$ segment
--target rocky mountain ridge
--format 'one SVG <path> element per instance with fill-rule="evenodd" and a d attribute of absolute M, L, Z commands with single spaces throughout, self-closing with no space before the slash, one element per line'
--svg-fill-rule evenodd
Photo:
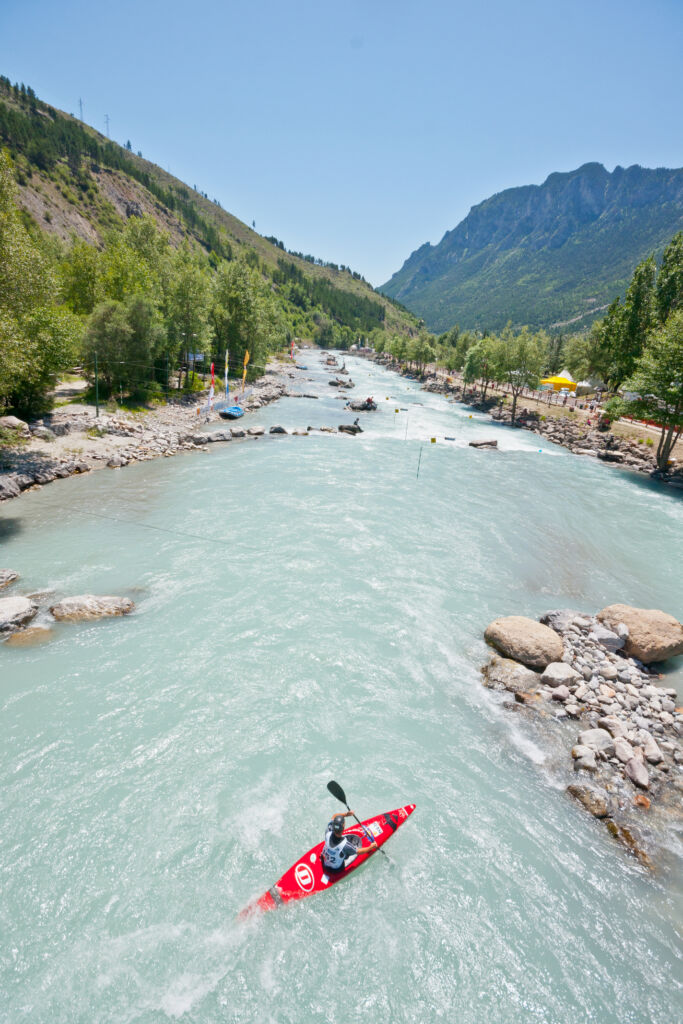
<path fill-rule="evenodd" d="M 382 290 L 424 318 L 432 331 L 447 330 L 457 321 L 462 327 L 499 330 L 506 322 L 549 328 L 573 321 L 582 327 L 618 294 L 623 293 L 636 263 L 653 251 L 659 253 L 675 233 L 683 227 L 683 169 L 647 169 L 637 165 L 608 172 L 601 163 L 588 163 L 571 172 L 551 174 L 543 184 L 508 189 L 473 207 L 465 219 L 433 246 L 428 242 L 413 253 Z"/>

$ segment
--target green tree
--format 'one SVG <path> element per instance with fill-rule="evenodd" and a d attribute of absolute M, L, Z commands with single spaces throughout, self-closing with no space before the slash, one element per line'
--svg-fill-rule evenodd
<path fill-rule="evenodd" d="M 102 287 L 100 277 L 100 254 L 95 247 L 81 240 L 76 240 L 68 253 L 59 266 L 62 296 L 64 301 L 73 312 L 88 316 L 102 298 Z"/>
<path fill-rule="evenodd" d="M 567 368 L 576 380 L 582 380 L 589 376 L 592 368 L 591 361 L 591 355 L 593 343 L 589 334 L 577 334 L 569 337 L 566 341 L 564 347 L 564 362 Z"/>
<path fill-rule="evenodd" d="M 410 340 L 408 343 L 406 355 L 409 362 L 414 364 L 417 373 L 421 375 L 424 371 L 425 366 L 436 360 L 436 352 L 434 348 L 431 344 L 430 336 L 422 330 L 417 337 Z"/>
<path fill-rule="evenodd" d="M 671 241 L 664 252 L 661 266 L 657 277 L 656 290 L 656 302 L 659 319 L 664 324 L 672 312 L 683 307 L 683 232 L 679 232 Z"/>
<path fill-rule="evenodd" d="M 185 243 L 175 254 L 173 264 L 173 273 L 165 315 L 169 349 L 181 357 L 186 353 L 204 351 L 208 346 L 210 336 L 209 319 L 211 295 L 211 282 L 205 261 Z M 178 386 L 180 389 L 182 376 L 179 372 Z"/>
<path fill-rule="evenodd" d="M 538 387 L 545 356 L 545 350 L 542 338 L 529 332 L 526 326 L 515 336 L 509 323 L 501 334 L 497 358 L 499 379 L 508 383 L 512 396 L 511 423 L 515 423 L 517 401 L 520 394 L 525 388 L 534 389 Z"/>
<path fill-rule="evenodd" d="M 154 281 L 148 264 L 141 254 L 129 245 L 126 238 L 121 235 L 111 237 L 100 258 L 100 277 L 102 293 L 105 298 L 121 302 L 131 295 L 138 293 L 152 295 L 154 291 Z"/>
<path fill-rule="evenodd" d="M 262 311 L 254 272 L 242 258 L 231 262 L 221 262 L 213 281 L 210 310 L 210 317 L 216 345 L 220 354 L 229 349 L 231 366 L 241 370 L 246 350 L 251 354 L 248 369 L 250 376 L 255 375 L 266 361 L 267 347 L 261 329 Z"/>
<path fill-rule="evenodd" d="M 467 353 L 463 370 L 463 380 L 465 387 L 468 383 L 480 380 L 482 388 L 482 400 L 485 400 L 488 387 L 499 377 L 500 373 L 501 344 L 498 339 L 493 336 L 488 336 L 470 347 Z"/>
<path fill-rule="evenodd" d="M 135 394 L 144 394 L 153 378 L 153 361 L 163 349 L 165 338 L 162 322 L 154 303 L 144 295 L 132 295 L 124 302 L 108 300 L 98 305 L 89 319 L 83 344 L 83 359 L 88 377 L 94 380 L 96 356 L 99 376 L 105 387 L 111 390 L 116 389 Z"/>
<path fill-rule="evenodd" d="M 663 326 L 651 333 L 637 362 L 632 376 L 624 382 L 624 390 L 638 394 L 639 398 L 626 402 L 617 400 L 611 403 L 608 410 L 613 415 L 632 415 L 642 419 L 651 419 L 661 425 L 660 438 L 656 454 L 657 469 L 661 472 L 667 471 L 674 446 L 683 431 L 683 310 L 675 310 Z"/>
<path fill-rule="evenodd" d="M 657 325 L 657 317 L 655 301 L 655 286 L 656 266 L 654 257 L 650 256 L 636 267 L 625 297 L 621 332 L 613 374 L 613 383 L 618 384 L 633 373 L 648 336 Z"/>
<path fill-rule="evenodd" d="M 89 318 L 83 342 L 83 360 L 87 376 L 94 380 L 96 360 L 99 377 L 107 389 L 112 390 L 118 383 L 123 389 L 124 379 L 127 388 L 127 365 L 131 356 L 130 342 L 133 331 L 129 323 L 123 303 L 111 300 L 106 300 L 98 305 Z"/>
<path fill-rule="evenodd" d="M 0 403 L 28 416 L 43 413 L 50 407 L 49 393 L 57 374 L 67 367 L 73 359 L 79 332 L 79 321 L 67 312 L 58 310 L 53 302 L 56 292 L 56 275 L 46 249 L 36 245 L 23 226 L 16 203 L 16 188 L 11 161 L 7 153 L 0 152 Z"/>
<path fill-rule="evenodd" d="M 81 319 L 65 309 L 45 306 L 37 308 L 22 320 L 23 371 L 15 381 L 11 393 L 11 404 L 16 411 L 28 415 L 38 415 L 48 411 L 53 403 L 48 393 L 53 388 L 60 373 L 73 364 L 76 360 L 83 331 Z"/>
<path fill-rule="evenodd" d="M 400 363 L 404 362 L 406 358 L 408 350 L 408 339 L 403 335 L 396 335 L 389 344 L 388 349 L 392 356 Z"/>
<path fill-rule="evenodd" d="M 563 363 L 566 363 L 565 353 L 566 349 L 565 339 L 563 335 L 559 334 L 557 335 L 548 336 L 546 348 L 546 356 L 545 369 L 548 375 L 555 375 L 559 373 L 563 367 Z"/>

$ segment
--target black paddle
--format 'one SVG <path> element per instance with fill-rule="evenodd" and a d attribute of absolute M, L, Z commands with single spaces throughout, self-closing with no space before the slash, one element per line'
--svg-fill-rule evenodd
<path fill-rule="evenodd" d="M 332 795 L 346 806 L 348 811 L 351 813 L 363 830 L 368 838 L 370 837 L 367 831 L 354 812 L 350 812 L 350 808 L 343 789 L 336 781 L 332 780 L 327 784 L 327 788 Z M 379 850 L 388 860 L 388 856 L 384 850 L 380 847 L 378 847 Z M 369 841 L 373 842 L 376 840 L 372 839 Z"/>

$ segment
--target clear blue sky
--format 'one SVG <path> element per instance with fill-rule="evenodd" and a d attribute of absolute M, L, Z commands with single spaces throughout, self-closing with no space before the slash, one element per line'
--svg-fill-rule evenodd
<path fill-rule="evenodd" d="M 376 285 L 383 283 L 422 242 L 436 242 L 465 216 L 472 205 L 507 187 L 542 182 L 549 173 L 600 160 L 610 171 L 616 164 L 683 167 L 683 0 L 407 0 L 347 0 L 343 3 L 212 0 L 194 4 L 177 0 L 122 0 L 114 5 L 83 0 L 0 0 L 0 73 L 33 86 L 41 98 L 77 116 L 83 99 L 85 120 L 103 132 L 108 113 L 111 135 L 194 185 L 262 233 L 279 236 L 288 247 L 351 266 Z"/>

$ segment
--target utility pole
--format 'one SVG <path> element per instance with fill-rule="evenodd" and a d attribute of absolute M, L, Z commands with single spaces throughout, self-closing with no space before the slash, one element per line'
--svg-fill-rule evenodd
<path fill-rule="evenodd" d="M 79 97 L 79 101 L 80 119 L 82 123 L 83 121 L 83 105 L 82 98 Z"/>
<path fill-rule="evenodd" d="M 108 139 L 109 137 L 109 123 L 110 119 L 108 114 L 105 114 L 106 132 Z"/>

